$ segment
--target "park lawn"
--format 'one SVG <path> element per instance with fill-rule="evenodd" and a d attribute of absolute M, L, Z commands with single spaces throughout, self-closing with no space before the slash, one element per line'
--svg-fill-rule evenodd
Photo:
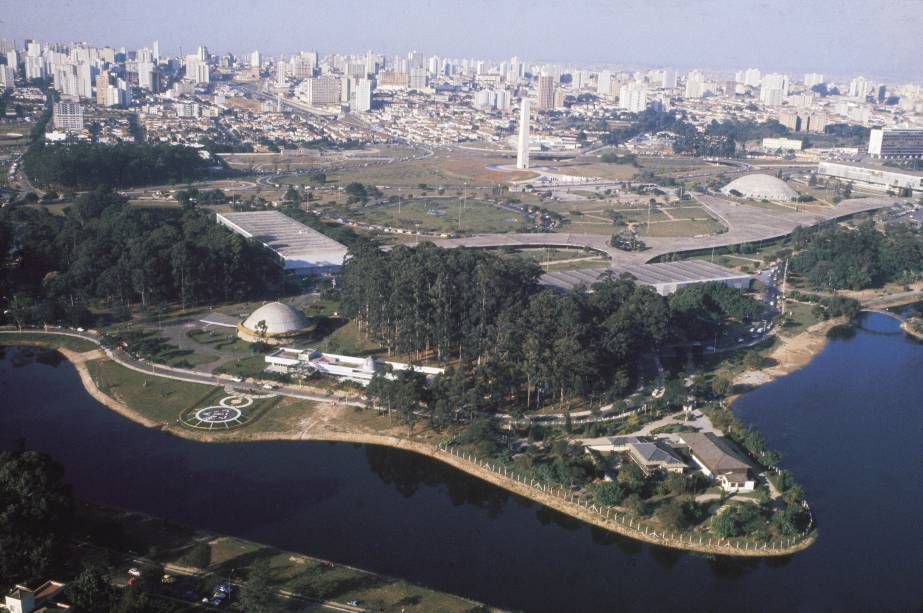
<path fill-rule="evenodd" d="M 326 353 L 333 353 L 355 356 L 375 355 L 385 352 L 381 346 L 359 334 L 358 326 L 354 321 L 350 320 L 343 324 L 338 326 L 344 320 L 331 320 L 336 327 L 327 328 L 323 326 L 319 326 L 320 335 L 309 343 L 309 346 Z M 325 333 L 325 329 L 330 331 Z"/>
<path fill-rule="evenodd" d="M 22 345 L 26 344 L 44 347 L 61 348 L 81 353 L 94 350 L 99 347 L 88 340 L 61 334 L 52 334 L 21 332 L 15 333 L 6 333 L 0 334 L 0 345 L 7 344 L 15 344 Z"/>
<path fill-rule="evenodd" d="M 120 401 L 149 419 L 165 423 L 174 423 L 183 411 L 199 404 L 218 389 L 213 386 L 180 381 L 143 373 L 124 367 L 109 359 L 87 360 L 86 366 L 91 377 L 100 391 Z"/>
<path fill-rule="evenodd" d="M 211 330 L 196 329 L 186 333 L 189 338 L 197 343 L 208 346 L 218 351 L 231 352 L 245 354 L 250 353 L 252 349 L 251 344 L 238 338 L 234 332 L 218 332 Z"/>
<path fill-rule="evenodd" d="M 607 268 L 609 264 L 609 260 L 602 257 L 590 259 L 570 262 L 552 263 L 547 265 L 543 265 L 542 269 L 547 272 L 556 272 L 586 269 L 596 269 Z"/>
<path fill-rule="evenodd" d="M 667 211 L 670 217 L 674 219 L 705 220 L 714 218 L 702 207 L 698 206 L 682 206 L 680 207 L 668 207 Z"/>
<path fill-rule="evenodd" d="M 749 256 L 722 255 L 717 257 L 717 263 L 723 266 L 740 269 L 746 267 L 751 270 L 755 269 L 762 265 L 762 261 L 757 258 L 748 259 Z"/>
<path fill-rule="evenodd" d="M 397 203 L 372 209 L 356 209 L 350 211 L 350 217 L 370 224 L 422 231 L 447 233 L 454 232 L 497 233 L 521 230 L 525 224 L 521 215 L 513 211 L 502 209 L 481 201 L 470 199 L 462 205 L 461 199 L 451 198 L 436 198 L 430 199 L 421 198 L 401 203 L 399 208 Z M 461 211 L 461 223 L 458 222 Z"/>
<path fill-rule="evenodd" d="M 822 320 L 813 314 L 814 305 L 795 302 L 788 300 L 786 303 L 786 313 L 791 321 L 782 327 L 781 332 L 793 336 L 799 334 L 809 327 L 817 323 Z"/>
<path fill-rule="evenodd" d="M 265 405 L 255 417 L 248 422 L 245 428 L 246 433 L 288 433 L 300 431 L 302 427 L 302 421 L 311 417 L 318 405 L 314 401 L 285 397 L 276 397 L 271 405 Z M 257 403 L 266 403 L 266 400 L 258 400 Z"/>
<path fill-rule="evenodd" d="M 622 215 L 626 222 L 645 223 L 649 220 L 652 222 L 663 222 L 670 221 L 670 218 L 657 207 L 652 207 L 649 214 L 647 208 L 641 209 L 634 208 L 626 209 L 617 208 L 616 210 Z"/>
<path fill-rule="evenodd" d="M 684 220 L 672 222 L 653 223 L 648 226 L 645 222 L 638 225 L 638 231 L 641 236 L 661 237 L 673 237 L 694 236 L 706 234 L 715 234 L 721 232 L 725 228 L 718 222 L 709 218 L 709 220 L 696 221 Z"/>
<path fill-rule="evenodd" d="M 604 222 L 596 220 L 579 217 L 568 217 L 564 224 L 555 229 L 558 232 L 584 234 L 594 234 L 610 236 L 618 231 L 619 227 L 609 222 Z"/>
<path fill-rule="evenodd" d="M 542 248 L 536 248 L 534 249 L 516 249 L 508 252 L 503 250 L 490 251 L 494 254 L 504 258 L 518 258 L 533 261 L 537 263 L 552 262 L 560 260 L 566 260 L 594 255 L 594 252 L 584 249 Z"/>
<path fill-rule="evenodd" d="M 610 180 L 627 181 L 632 180 L 639 171 L 637 168 L 630 164 L 610 164 L 599 161 L 599 162 L 590 161 L 588 162 L 577 162 L 558 165 L 559 170 L 557 172 L 568 175 L 582 177 L 597 177 Z"/>
<path fill-rule="evenodd" d="M 233 572 L 232 581 L 237 584 L 245 580 L 248 572 L 255 564 L 269 561 L 272 588 L 289 590 L 309 598 L 325 598 L 345 603 L 353 599 L 359 600 L 363 607 L 375 610 L 435 611 L 460 612 L 473 610 L 477 603 L 454 595 L 439 592 L 401 580 L 335 564 L 300 553 L 285 551 L 237 538 L 218 535 L 140 513 L 120 511 L 80 502 L 78 506 L 76 519 L 77 531 L 93 546 L 120 553 L 126 556 L 140 553 L 162 564 L 188 565 L 184 557 L 198 542 L 208 543 L 211 555 L 210 564 L 205 570 L 210 576 L 203 578 L 198 590 L 203 593 Z M 82 547 L 75 553 L 83 558 L 88 553 Z"/>
<path fill-rule="evenodd" d="M 356 599 L 363 608 L 372 610 L 461 612 L 473 610 L 475 603 L 453 595 L 438 592 L 397 579 L 369 573 L 361 570 L 306 556 L 283 551 L 240 539 L 224 537 L 212 541 L 212 566 L 219 574 L 232 568 L 237 572 L 243 572 L 258 560 L 268 562 L 270 571 L 270 584 L 272 588 L 289 590 L 310 597 L 336 601 L 343 603 Z"/>
<path fill-rule="evenodd" d="M 374 167 L 350 169 L 337 176 L 341 184 L 352 180 L 405 188 L 417 188 L 420 183 L 435 187 L 442 187 L 460 189 L 466 184 L 470 187 L 495 187 L 503 183 L 530 179 L 538 176 L 536 172 L 524 170 L 504 171 L 487 168 L 493 165 L 511 165 L 515 163 L 515 157 L 511 152 L 507 155 L 499 154 L 495 155 L 460 151 L 442 152 L 424 159 Z M 354 178 L 360 176 L 370 180 Z"/>
<path fill-rule="evenodd" d="M 215 369 L 214 373 L 221 373 L 244 378 L 258 377 L 262 375 L 267 366 L 264 355 L 258 354 L 239 357 L 236 361 L 228 362 Z"/>

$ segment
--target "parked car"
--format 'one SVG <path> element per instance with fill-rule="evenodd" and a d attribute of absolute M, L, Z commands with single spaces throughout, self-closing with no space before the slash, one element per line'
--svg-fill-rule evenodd
<path fill-rule="evenodd" d="M 170 574 L 164 574 L 161 579 L 162 584 L 172 584 L 176 582 L 176 577 Z"/>
<path fill-rule="evenodd" d="M 142 572 L 138 567 L 133 567 L 128 570 L 128 574 L 131 576 L 136 577 L 140 577 L 142 573 Z"/>

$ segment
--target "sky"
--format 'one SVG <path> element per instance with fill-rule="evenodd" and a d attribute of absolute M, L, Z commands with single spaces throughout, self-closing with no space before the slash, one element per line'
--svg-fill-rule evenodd
<path fill-rule="evenodd" d="M 766 71 L 819 72 L 842 78 L 861 74 L 886 81 L 923 81 L 923 0 L 409 0 L 157 0 L 153 2 L 85 0 L 0 0 L 0 38 L 71 42 L 77 40 L 132 49 L 160 41 L 161 53 L 187 52 L 204 43 L 212 53 L 261 51 L 265 56 L 314 49 L 321 53 L 377 51 L 392 55 L 415 49 L 429 56 L 501 59 L 516 55 L 530 62 L 599 65 L 630 68 L 663 67 L 733 70 L 753 66 Z"/>

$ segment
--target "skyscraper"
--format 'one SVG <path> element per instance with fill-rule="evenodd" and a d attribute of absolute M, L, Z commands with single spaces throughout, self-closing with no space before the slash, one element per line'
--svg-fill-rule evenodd
<path fill-rule="evenodd" d="M 601 71 L 597 77 L 597 94 L 607 96 L 611 94 L 612 74 L 608 71 Z"/>
<path fill-rule="evenodd" d="M 521 104 L 519 132 L 517 158 L 517 163 L 516 165 L 518 169 L 529 169 L 529 145 L 530 101 L 527 99 L 522 99 Z"/>
<path fill-rule="evenodd" d="M 362 112 L 370 111 L 372 107 L 371 103 L 372 97 L 372 80 L 367 78 L 359 78 L 355 91 L 355 110 Z"/>
<path fill-rule="evenodd" d="M 662 77 L 662 87 L 668 89 L 675 88 L 677 83 L 677 76 L 675 70 L 669 69 L 664 69 Z"/>
<path fill-rule="evenodd" d="M 554 77 L 546 75 L 541 75 L 538 80 L 538 101 L 537 108 L 540 110 L 550 110 L 554 108 L 554 89 L 555 91 Z"/>
<path fill-rule="evenodd" d="M 705 89 L 705 78 L 703 73 L 697 70 L 693 70 L 687 74 L 684 95 L 685 98 L 699 98 L 703 96 Z"/>

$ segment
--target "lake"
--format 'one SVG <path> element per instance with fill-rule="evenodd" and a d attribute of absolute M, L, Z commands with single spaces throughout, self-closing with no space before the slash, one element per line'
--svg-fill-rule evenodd
<path fill-rule="evenodd" d="M 530 611 L 637 611 L 690 610 L 769 611 L 918 610 L 923 601 L 921 519 L 923 515 L 923 345 L 901 333 L 893 319 L 870 313 L 854 337 L 832 341 L 807 367 L 745 395 L 734 405 L 738 415 L 762 432 L 803 486 L 820 528 L 816 545 L 794 556 L 767 560 L 708 558 L 640 543 L 590 527 L 434 461 L 405 452 L 367 445 L 294 441 L 206 444 L 184 440 L 137 425 L 110 411 L 86 394 L 72 365 L 53 352 L 6 348 L 0 361 L 0 448 L 11 449 L 23 438 L 28 447 L 49 452 L 66 467 L 66 475 L 79 497 L 400 577 L 499 606 Z"/>

